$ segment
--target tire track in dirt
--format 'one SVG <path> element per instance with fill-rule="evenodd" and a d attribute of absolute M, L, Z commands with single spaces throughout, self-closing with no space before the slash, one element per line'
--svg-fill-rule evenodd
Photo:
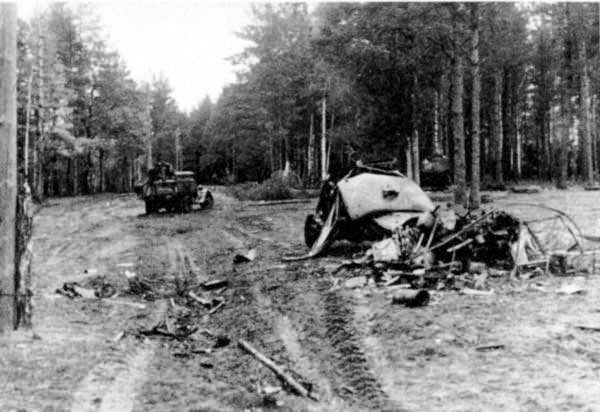
<path fill-rule="evenodd" d="M 366 350 L 366 358 L 381 384 L 382 388 L 391 400 L 396 404 L 400 405 L 405 404 L 405 399 L 402 398 L 400 389 L 395 382 L 398 376 L 394 369 L 394 366 L 389 363 L 385 348 L 378 337 L 372 331 L 373 321 L 371 320 L 372 310 L 364 296 L 357 297 L 354 313 L 354 322 L 362 337 L 362 345 Z"/>
<path fill-rule="evenodd" d="M 147 369 L 156 351 L 156 343 L 149 342 L 137 348 L 123 361 L 121 354 L 115 354 L 111 361 L 97 366 L 90 371 L 75 393 L 71 407 L 71 412 L 88 411 L 120 411 L 127 412 L 133 410 L 138 393 L 147 377 Z M 176 285 L 186 281 L 190 275 L 198 276 L 199 271 L 187 248 L 176 239 L 163 238 L 169 265 L 169 271 L 175 278 Z M 161 300 L 152 314 L 150 324 L 154 324 L 166 314 L 168 307 L 165 300 Z"/>
<path fill-rule="evenodd" d="M 253 294 L 260 309 L 260 312 L 269 317 L 271 320 L 275 336 L 283 345 L 285 352 L 292 364 L 288 366 L 303 378 L 316 385 L 316 394 L 320 400 L 319 404 L 306 403 L 303 407 L 310 411 L 337 410 L 335 404 L 327 405 L 325 403 L 330 402 L 334 397 L 330 383 L 326 377 L 319 373 L 318 360 L 305 351 L 302 347 L 298 330 L 294 326 L 290 318 L 283 312 L 277 311 L 273 306 L 270 297 L 260 292 L 259 287 L 255 286 L 253 289 Z"/>
<path fill-rule="evenodd" d="M 323 296 L 324 310 L 323 321 L 326 327 L 329 340 L 337 355 L 334 362 L 341 373 L 343 380 L 350 395 L 340 394 L 340 396 L 350 398 L 362 407 L 371 410 L 397 411 L 402 409 L 390 400 L 371 370 L 366 356 L 362 348 L 361 339 L 353 323 L 354 316 L 351 302 L 346 298 L 342 296 L 339 290 L 330 290 Z"/>

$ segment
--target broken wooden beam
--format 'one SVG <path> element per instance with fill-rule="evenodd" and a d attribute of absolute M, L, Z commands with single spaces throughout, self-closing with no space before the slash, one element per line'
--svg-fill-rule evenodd
<path fill-rule="evenodd" d="M 276 364 L 270 359 L 256 350 L 251 344 L 242 339 L 238 340 L 238 346 L 242 349 L 255 357 L 259 361 L 270 369 L 281 379 L 292 388 L 295 393 L 301 396 L 310 398 L 316 401 L 318 401 L 317 397 L 311 393 L 302 385 L 291 376 L 283 371 L 283 369 Z"/>
<path fill-rule="evenodd" d="M 474 239 L 470 238 L 458 244 L 447 249 L 447 252 L 450 253 L 456 252 L 458 250 L 472 243 Z"/>

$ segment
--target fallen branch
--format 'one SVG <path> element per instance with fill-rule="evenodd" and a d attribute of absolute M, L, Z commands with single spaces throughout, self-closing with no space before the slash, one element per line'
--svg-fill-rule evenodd
<path fill-rule="evenodd" d="M 579 325 L 574 326 L 578 329 L 583 330 L 593 331 L 596 332 L 600 332 L 600 326 L 593 326 Z"/>
<path fill-rule="evenodd" d="M 293 389 L 296 394 L 318 401 L 317 397 L 311 393 L 291 376 L 283 371 L 280 367 L 271 360 L 259 352 L 247 342 L 241 339 L 238 342 L 238 346 L 245 351 L 252 355 L 258 360 L 270 369 L 281 379 Z"/>
<path fill-rule="evenodd" d="M 484 351 L 500 349 L 504 349 L 506 345 L 499 343 L 495 344 L 490 344 L 478 346 L 475 349 L 475 350 L 480 351 Z"/>
<path fill-rule="evenodd" d="M 270 201 L 263 201 L 248 203 L 247 206 L 261 206 L 282 205 L 289 204 L 310 203 L 317 199 L 311 198 L 302 198 L 300 199 L 290 199 Z"/>

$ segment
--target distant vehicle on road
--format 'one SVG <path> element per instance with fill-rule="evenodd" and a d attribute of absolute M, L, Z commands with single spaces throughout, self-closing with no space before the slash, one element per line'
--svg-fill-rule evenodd
<path fill-rule="evenodd" d="M 431 158 L 423 160 L 421 169 L 420 182 L 422 186 L 434 190 L 446 190 L 450 185 L 452 180 L 450 159 L 446 156 L 438 154 L 434 154 Z"/>
<path fill-rule="evenodd" d="M 164 209 L 168 212 L 173 212 L 186 213 L 192 211 L 194 204 L 199 204 L 201 209 L 212 208 L 214 201 L 211 192 L 207 189 L 197 184 L 194 178 L 193 172 L 185 171 L 175 171 L 170 163 L 164 162 L 159 162 L 155 167 L 149 170 L 147 180 L 142 184 L 136 186 L 136 193 L 145 201 L 145 206 L 146 214 L 152 214 Z"/>

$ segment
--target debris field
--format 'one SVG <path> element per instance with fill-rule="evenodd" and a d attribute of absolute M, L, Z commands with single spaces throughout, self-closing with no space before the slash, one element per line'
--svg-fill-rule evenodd
<path fill-rule="evenodd" d="M 40 211 L 36 235 L 46 243 L 33 265 L 49 275 L 35 286 L 34 305 L 41 326 L 33 327 L 37 338 L 25 337 L 15 345 L 5 340 L 0 343 L 19 369 L 0 395 L 2 407 L 33 409 L 49 402 L 55 410 L 84 405 L 110 405 L 115 393 L 131 392 L 133 410 L 414 410 L 515 409 L 525 405 L 534 409 L 586 409 L 599 403 L 598 377 L 597 332 L 600 328 L 599 282 L 595 274 L 594 193 L 581 191 L 568 195 L 579 200 L 567 203 L 561 192 L 545 190 L 535 194 L 492 195 L 493 202 L 478 212 L 458 211 L 445 203 L 433 203 L 428 217 L 364 239 L 333 238 L 315 257 L 305 259 L 302 222 L 315 208 L 314 202 L 257 205 L 236 201 L 214 188 L 215 208 L 185 215 L 169 214 L 147 217 L 138 201 L 125 197 L 78 200 L 76 207 L 66 198 Z M 44 370 L 35 373 L 26 366 L 33 353 L 53 353 Z M 98 219 L 102 224 L 90 224 L 89 217 L 103 214 L 110 202 L 111 214 Z M 55 382 L 49 398 L 40 398 L 48 382 Z M 72 246 L 98 238 L 94 249 Z M 57 341 L 52 332 L 58 327 L 69 340 Z"/>

